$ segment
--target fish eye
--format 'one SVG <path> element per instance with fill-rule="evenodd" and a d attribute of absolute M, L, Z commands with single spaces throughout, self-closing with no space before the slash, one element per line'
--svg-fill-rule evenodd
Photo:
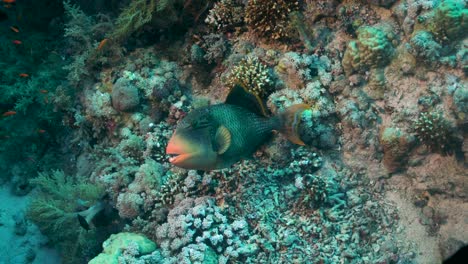
<path fill-rule="evenodd" d="M 203 118 L 201 119 L 192 121 L 190 125 L 192 128 L 197 129 L 204 128 L 209 126 L 209 123 L 207 119 Z"/>

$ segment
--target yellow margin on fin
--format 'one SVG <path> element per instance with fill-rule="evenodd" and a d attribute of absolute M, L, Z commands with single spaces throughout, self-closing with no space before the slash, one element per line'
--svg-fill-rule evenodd
<path fill-rule="evenodd" d="M 217 129 L 215 137 L 215 141 L 217 145 L 217 152 L 218 154 L 222 154 L 225 153 L 231 144 L 231 134 L 229 130 L 224 126 L 221 126 Z"/>
<path fill-rule="evenodd" d="M 300 139 L 298 130 L 301 122 L 301 116 L 304 111 L 310 109 L 310 106 L 306 104 L 297 104 L 289 107 L 280 114 L 280 118 L 282 123 L 282 127 L 280 131 L 288 140 L 295 144 L 302 145 L 306 144 Z"/>
<path fill-rule="evenodd" d="M 245 95 L 253 96 L 256 100 L 256 104 L 259 108 L 260 113 L 256 113 L 261 115 L 267 117 L 269 115 L 268 114 L 264 104 L 262 100 L 259 95 L 253 92 L 249 91 L 245 85 L 239 83 L 232 87 L 226 99 L 227 104 L 233 104 L 241 106 L 243 106 L 239 104 L 242 102 L 232 102 L 232 96 L 235 96 L 236 91 L 238 93 L 241 88 L 244 95 L 244 97 L 246 97 Z"/>

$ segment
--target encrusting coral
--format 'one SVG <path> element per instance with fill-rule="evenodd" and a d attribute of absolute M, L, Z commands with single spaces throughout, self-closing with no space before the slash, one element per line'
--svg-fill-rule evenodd
<path fill-rule="evenodd" d="M 363 72 L 371 68 L 382 67 L 386 65 L 390 61 L 393 54 L 393 46 L 388 33 L 384 29 L 377 27 L 364 26 L 357 30 L 357 40 L 349 42 L 345 53 L 343 57 L 342 64 L 345 72 L 349 75 L 355 72 Z"/>
<path fill-rule="evenodd" d="M 111 235 L 103 244 L 103 252 L 101 253 L 90 261 L 89 260 L 89 264 L 115 264 L 122 263 L 127 257 L 126 255 L 134 256 L 138 256 L 145 255 L 151 253 L 156 250 L 156 244 L 152 241 L 142 235 L 138 234 L 125 232 L 120 233 Z"/>
<path fill-rule="evenodd" d="M 410 149 L 414 144 L 414 137 L 412 137 L 397 128 L 390 127 L 384 129 L 380 136 L 380 140 L 383 147 L 383 162 L 388 171 L 392 173 L 404 168 L 403 167 L 406 163 L 408 159 Z"/>
<path fill-rule="evenodd" d="M 429 17 L 427 27 L 429 31 L 433 33 L 436 39 L 446 42 L 464 38 L 464 37 L 468 36 L 468 10 L 466 1 L 460 0 L 445 0 L 440 3 L 433 11 L 432 17 Z"/>

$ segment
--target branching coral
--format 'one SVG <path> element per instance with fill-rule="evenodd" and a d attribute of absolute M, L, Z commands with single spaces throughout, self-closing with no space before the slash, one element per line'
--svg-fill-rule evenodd
<path fill-rule="evenodd" d="M 217 63 L 221 62 L 228 50 L 228 43 L 224 36 L 221 34 L 208 34 L 203 37 L 203 41 L 201 45 L 201 47 L 204 51 L 203 59 L 207 61 L 209 63 Z"/>
<path fill-rule="evenodd" d="M 349 43 L 342 61 L 343 68 L 348 75 L 357 72 L 363 72 L 371 68 L 382 67 L 386 65 L 390 60 L 393 54 L 393 47 L 386 31 L 380 28 L 366 26 L 358 29 L 357 33 L 358 35 L 358 39 Z"/>
<path fill-rule="evenodd" d="M 414 130 L 418 139 L 424 144 L 433 150 L 440 151 L 446 151 L 449 149 L 452 138 L 451 137 L 452 135 L 451 128 L 441 112 L 433 111 L 427 112 L 421 112 L 418 118 L 414 124 Z"/>
<path fill-rule="evenodd" d="M 208 247 L 210 251 L 202 250 L 202 252 L 208 253 L 220 261 L 219 263 L 224 263 L 237 260 L 254 253 L 258 250 L 256 244 L 249 241 L 250 236 L 247 222 L 242 219 L 231 221 L 225 216 L 225 212 L 214 204 L 214 199 L 207 197 L 201 197 L 196 199 L 188 198 L 182 201 L 173 209 L 169 212 L 168 221 L 157 228 L 157 242 L 161 246 L 163 255 L 168 258 L 176 258 L 182 260 L 183 263 L 192 263 L 187 255 L 187 249 L 201 246 L 206 249 Z"/>
<path fill-rule="evenodd" d="M 293 29 L 290 26 L 289 19 L 289 15 L 291 12 L 299 10 L 299 1 L 293 0 L 249 0 L 246 7 L 246 15 L 245 19 L 251 30 L 261 37 L 276 40 L 291 37 Z"/>
<path fill-rule="evenodd" d="M 230 87 L 234 87 L 236 85 L 240 85 L 245 88 L 257 95 L 263 96 L 268 93 L 271 88 L 272 83 L 271 74 L 269 68 L 264 64 L 256 57 L 252 56 L 247 56 L 249 57 L 243 59 L 238 65 L 233 68 L 231 72 L 226 81 L 226 82 Z"/>
<path fill-rule="evenodd" d="M 205 22 L 213 27 L 218 30 L 227 30 L 231 29 L 236 26 L 240 25 L 243 21 L 244 9 L 243 5 L 237 0 L 222 0 L 215 3 L 212 9 L 210 10 Z"/>

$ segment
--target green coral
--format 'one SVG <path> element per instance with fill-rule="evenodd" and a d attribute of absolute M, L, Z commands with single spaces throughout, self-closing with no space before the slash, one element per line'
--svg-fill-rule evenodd
<path fill-rule="evenodd" d="M 468 33 L 468 9 L 466 6 L 466 1 L 454 0 L 445 0 L 435 9 L 433 13 L 433 17 L 430 21 L 428 25 L 428 30 L 433 33 L 435 37 L 439 40 L 444 41 L 449 40 L 453 40 L 466 37 Z"/>
<path fill-rule="evenodd" d="M 271 87 L 272 83 L 270 71 L 268 67 L 264 64 L 256 57 L 252 56 L 247 56 L 249 57 L 243 59 L 238 65 L 233 68 L 231 72 L 226 81 L 228 86 L 233 87 L 236 85 L 240 85 L 247 89 L 251 92 L 261 97 L 265 95 Z"/>
<path fill-rule="evenodd" d="M 114 234 L 109 237 L 103 244 L 104 251 L 88 263 L 91 264 L 115 264 L 122 263 L 119 259 L 124 254 L 122 253 L 126 250 L 130 251 L 134 254 L 139 255 L 143 255 L 148 254 L 156 250 L 156 244 L 144 236 L 139 234 L 125 232 L 121 232 L 123 233 Z"/>
<path fill-rule="evenodd" d="M 157 0 L 133 0 L 127 7 L 123 9 L 116 22 L 116 26 L 113 31 L 110 35 L 113 39 L 118 40 L 123 40 L 152 20 L 153 14 L 156 10 L 157 6 Z M 163 8 L 165 6 L 162 6 L 157 9 Z M 163 3 L 166 3 L 168 1 L 163 1 Z"/>
<path fill-rule="evenodd" d="M 386 30 L 376 27 L 365 26 L 358 29 L 357 34 L 357 40 L 349 42 L 342 61 L 343 68 L 348 75 L 357 72 L 363 72 L 373 68 L 377 68 L 382 67 L 388 64 L 393 54 L 393 47 Z"/>
<path fill-rule="evenodd" d="M 450 147 L 451 135 L 451 129 L 447 120 L 446 120 L 441 112 L 433 111 L 426 112 L 422 112 L 419 116 L 414 125 L 414 130 L 418 139 L 432 150 L 437 151 L 446 151 Z"/>
<path fill-rule="evenodd" d="M 134 33 L 141 29 L 145 25 L 150 23 L 160 28 L 168 28 L 175 22 L 182 18 L 181 14 L 182 10 L 178 10 L 190 6 L 190 2 L 186 1 L 185 3 L 181 0 L 132 0 L 128 6 L 124 8 L 117 18 L 115 28 L 109 33 L 108 37 L 119 42 L 124 40 Z"/>

